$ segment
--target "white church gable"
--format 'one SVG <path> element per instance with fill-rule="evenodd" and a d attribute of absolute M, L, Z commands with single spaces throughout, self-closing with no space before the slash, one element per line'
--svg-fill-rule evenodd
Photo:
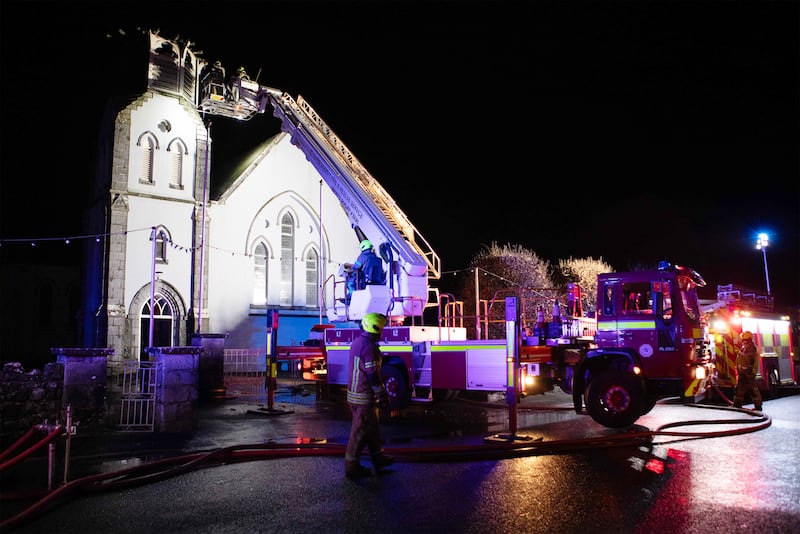
<path fill-rule="evenodd" d="M 258 163 L 245 171 L 222 197 L 209 208 L 211 227 L 209 242 L 209 327 L 211 332 L 224 332 L 228 334 L 227 346 L 251 346 L 253 337 L 264 334 L 253 330 L 252 313 L 263 313 L 267 306 L 280 306 L 309 311 L 319 309 L 318 280 L 325 282 L 323 301 L 330 303 L 333 297 L 332 275 L 336 275 L 342 263 L 354 261 L 359 252 L 358 241 L 347 217 L 338 200 L 300 150 L 293 146 L 287 134 L 278 134 L 257 158 Z"/>

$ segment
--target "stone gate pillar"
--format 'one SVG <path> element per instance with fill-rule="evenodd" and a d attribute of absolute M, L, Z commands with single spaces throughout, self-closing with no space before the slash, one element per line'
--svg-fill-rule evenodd
<path fill-rule="evenodd" d="M 107 373 L 108 359 L 115 351 L 110 348 L 51 348 L 51 354 L 56 355 L 56 361 L 64 366 L 64 385 L 61 411 L 65 415 L 67 406 L 70 406 L 72 422 L 79 425 L 80 430 L 104 430 L 107 425 Z"/>
<path fill-rule="evenodd" d="M 154 425 L 157 432 L 191 433 L 197 430 L 198 418 L 199 361 L 202 347 L 152 347 L 147 349 L 151 359 L 156 362 L 157 376 Z"/>
<path fill-rule="evenodd" d="M 192 336 L 192 346 L 201 347 L 205 350 L 200 354 L 199 369 L 199 397 L 201 401 L 220 400 L 225 398 L 226 391 L 224 383 L 224 351 L 226 334 L 197 333 Z"/>

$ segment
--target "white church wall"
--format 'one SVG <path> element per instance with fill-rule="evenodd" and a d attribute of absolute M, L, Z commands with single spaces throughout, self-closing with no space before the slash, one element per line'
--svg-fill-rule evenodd
<path fill-rule="evenodd" d="M 208 296 L 209 300 L 210 332 L 228 334 L 227 346 L 245 347 L 254 342 L 263 343 L 265 322 L 263 314 L 251 315 L 254 280 L 254 249 L 260 239 L 267 244 L 269 253 L 267 273 L 268 307 L 280 304 L 281 234 L 281 215 L 290 213 L 294 221 L 294 279 L 291 305 L 318 315 L 318 308 L 306 307 L 306 269 L 304 253 L 312 246 L 327 259 L 321 272 L 323 282 L 331 274 L 337 275 L 340 263 L 353 262 L 359 252 L 357 239 L 346 214 L 324 181 L 320 187 L 321 177 L 299 149 L 293 146 L 288 135 L 280 133 L 265 150 L 265 155 L 255 167 L 246 172 L 224 196 L 209 208 L 211 220 Z M 320 321 L 307 319 L 296 321 L 305 332 L 290 332 L 290 322 L 283 314 L 279 331 L 279 344 L 290 344 L 307 338 L 309 324 Z M 333 299 L 332 286 L 327 288 L 326 302 L 330 305 Z M 320 249 L 320 201 L 323 227 L 322 251 Z"/>
<path fill-rule="evenodd" d="M 130 196 L 129 201 L 129 211 L 126 255 L 127 259 L 125 282 L 126 291 L 125 298 L 125 305 L 128 310 L 136 292 L 146 285 L 150 284 L 152 276 L 152 251 L 151 230 L 153 226 L 166 228 L 174 246 L 167 246 L 167 263 L 156 263 L 156 271 L 161 273 L 158 278 L 169 283 L 180 292 L 181 297 L 188 306 L 189 302 L 191 275 L 191 253 L 187 250 L 179 250 L 177 246 L 188 250 L 191 246 L 193 204 L 161 200 L 136 196 Z"/>
<path fill-rule="evenodd" d="M 190 307 L 191 277 L 192 218 L 194 209 L 193 182 L 195 172 L 197 115 L 187 113 L 177 98 L 151 92 L 141 105 L 131 110 L 128 180 L 128 209 L 125 280 L 125 308 L 129 309 L 135 294 L 151 283 L 153 259 L 151 227 L 164 227 L 170 240 L 166 247 L 166 263 L 156 262 L 157 277 L 175 288 L 186 306 Z M 143 156 L 140 144 L 143 135 L 153 135 L 157 149 L 153 152 L 152 184 L 141 183 Z M 174 152 L 177 148 L 175 140 L 182 141 L 181 187 L 170 186 Z"/>
<path fill-rule="evenodd" d="M 129 160 L 128 188 L 130 192 L 186 200 L 192 200 L 196 155 L 196 134 L 197 122 L 179 103 L 177 99 L 156 93 L 152 93 L 152 98 L 148 100 L 140 107 L 131 111 L 131 140 Z M 152 135 L 157 140 L 156 149 L 153 154 L 153 184 L 141 183 L 143 162 L 141 142 L 146 135 Z M 171 143 L 178 139 L 183 142 L 186 150 L 182 157 L 181 188 L 170 187 L 170 177 L 172 166 L 173 151 L 178 146 Z"/>

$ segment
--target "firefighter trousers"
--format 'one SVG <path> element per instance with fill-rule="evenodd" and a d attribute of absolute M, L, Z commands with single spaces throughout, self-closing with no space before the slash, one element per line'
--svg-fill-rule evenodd
<path fill-rule="evenodd" d="M 755 373 L 751 371 L 745 371 L 739 370 L 737 380 L 733 402 L 735 407 L 742 407 L 748 393 L 752 399 L 755 409 L 760 411 L 762 408 L 762 399 L 760 391 L 755 380 Z"/>
<path fill-rule="evenodd" d="M 379 412 L 377 406 L 371 405 L 358 405 L 350 404 L 352 418 L 351 429 L 345 453 L 345 458 L 346 464 L 353 464 L 358 463 L 361 454 L 366 447 L 372 457 L 380 456 L 383 452 L 382 438 L 380 433 L 379 418 Z"/>

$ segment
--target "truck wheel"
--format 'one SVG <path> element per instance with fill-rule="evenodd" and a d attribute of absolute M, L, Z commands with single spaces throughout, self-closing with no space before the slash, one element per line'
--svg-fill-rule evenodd
<path fill-rule="evenodd" d="M 642 416 L 650 412 L 654 408 L 657 403 L 658 397 L 646 397 L 643 402 L 643 408 L 641 414 Z"/>
<path fill-rule="evenodd" d="M 408 407 L 410 403 L 410 391 L 406 377 L 403 371 L 394 365 L 387 364 L 382 366 L 382 376 L 385 388 L 389 398 L 389 409 L 393 411 L 402 409 Z"/>
<path fill-rule="evenodd" d="M 592 418 L 597 422 L 607 427 L 616 428 L 626 427 L 632 425 L 642 413 L 643 401 L 641 388 L 633 378 L 624 374 L 612 372 L 607 372 L 592 379 L 586 391 L 585 400 L 587 410 Z"/>

